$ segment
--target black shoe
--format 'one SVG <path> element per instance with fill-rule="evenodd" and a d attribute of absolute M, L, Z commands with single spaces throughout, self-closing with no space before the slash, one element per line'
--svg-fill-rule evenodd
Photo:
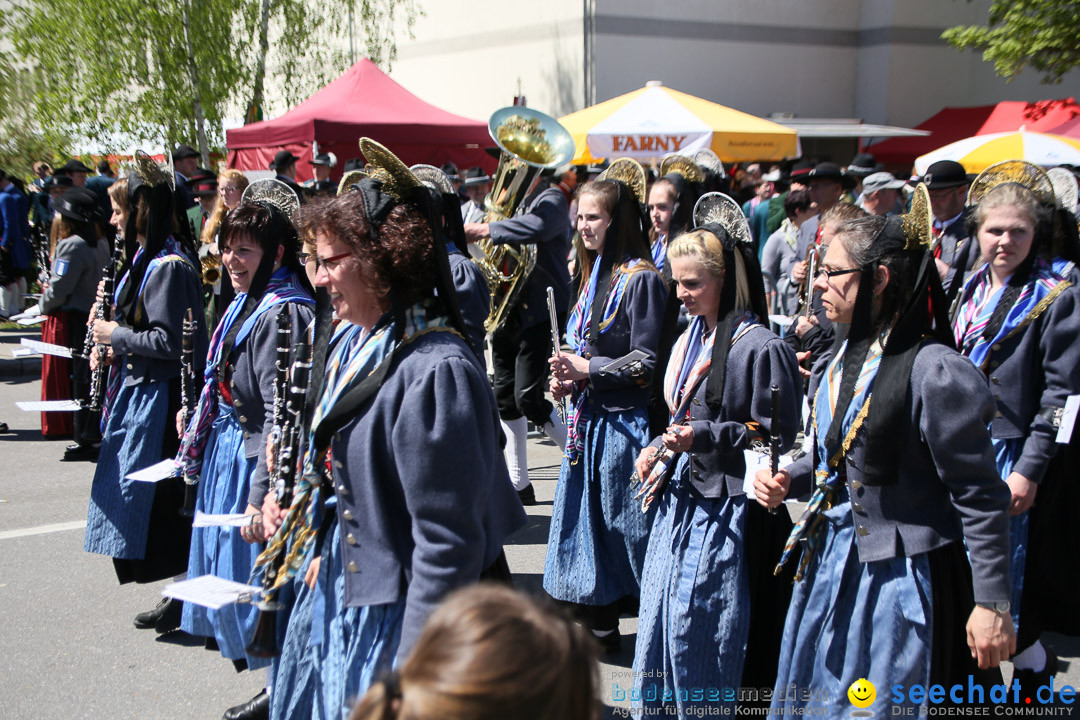
<path fill-rule="evenodd" d="M 531 484 L 518 491 L 516 491 L 523 506 L 533 506 L 537 504 L 535 493 L 533 486 Z"/>
<path fill-rule="evenodd" d="M 1014 679 L 1019 682 L 1021 698 L 1037 698 L 1038 688 L 1045 686 L 1053 687 L 1053 682 L 1059 666 L 1057 655 L 1050 648 L 1045 648 L 1046 660 L 1043 670 L 1039 671 L 1024 669 L 1014 670 Z"/>
<path fill-rule="evenodd" d="M 66 462 L 81 461 L 92 461 L 97 460 L 100 450 L 100 446 L 76 444 L 66 446 L 62 461 Z"/>
<path fill-rule="evenodd" d="M 598 636 L 594 630 L 593 635 L 600 647 L 603 655 L 618 655 L 621 651 L 621 635 L 618 629 L 617 629 L 604 636 Z"/>
<path fill-rule="evenodd" d="M 223 720 L 261 720 L 268 719 L 270 714 L 270 699 L 265 689 L 247 702 L 230 708 L 223 714 Z"/>
<path fill-rule="evenodd" d="M 134 620 L 135 627 L 141 629 L 148 629 L 153 628 L 161 634 L 179 628 L 182 609 L 182 603 L 171 598 L 165 596 L 154 609 L 138 614 Z"/>
<path fill-rule="evenodd" d="M 0 422 L 0 434 L 8 433 L 9 431 L 9 427 L 6 423 Z"/>

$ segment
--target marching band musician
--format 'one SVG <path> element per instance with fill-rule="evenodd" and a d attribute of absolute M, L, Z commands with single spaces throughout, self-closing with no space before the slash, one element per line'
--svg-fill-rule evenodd
<path fill-rule="evenodd" d="M 492 223 L 465 223 L 464 228 L 466 239 L 472 243 L 490 237 L 494 243 L 533 243 L 537 249 L 536 265 L 528 277 L 516 306 L 509 309 L 506 321 L 491 334 L 491 346 L 495 392 L 506 440 L 505 452 L 512 481 L 524 504 L 535 505 L 535 491 L 529 480 L 526 445 L 528 420 L 562 448 L 565 444 L 565 426 L 544 393 L 548 370 L 546 362 L 551 352 L 552 336 L 545 288 L 553 287 L 558 318 L 564 317 L 569 301 L 570 278 L 566 263 L 568 251 L 568 201 L 565 193 L 541 174 L 522 202 L 516 217 Z"/>
<path fill-rule="evenodd" d="M 641 607 L 633 669 L 643 697 L 653 707 L 675 706 L 682 717 L 689 706 L 720 705 L 726 700 L 718 697 L 691 698 L 690 689 L 753 686 L 775 679 L 780 633 L 761 634 L 786 608 L 790 579 L 773 577 L 774 556 L 768 555 L 769 544 L 779 553 L 792 525 L 786 514 L 771 516 L 745 495 L 742 482 L 747 469 L 743 454 L 753 443 L 776 433 L 780 452 L 792 446 L 800 423 L 802 385 L 795 353 L 763 324 L 768 318 L 763 285 L 749 226 L 736 203 L 717 193 L 702 197 L 695 214 L 699 227 L 669 243 L 667 257 L 680 299 L 693 320 L 674 346 L 664 384 L 671 426 L 639 454 L 635 467 L 648 493 L 659 492 L 657 513 L 649 537 L 643 574 Z M 757 678 L 742 683 L 744 659 L 748 652 L 758 653 L 766 666 Z M 771 408 L 772 387 L 777 387 L 780 406 Z"/>
<path fill-rule="evenodd" d="M 194 311 L 196 322 L 196 357 L 204 356 L 207 341 L 202 314 L 200 273 L 193 263 L 194 249 L 184 247 L 175 238 L 177 227 L 173 209 L 176 198 L 169 178 L 146 156 L 138 155 L 138 170 L 127 178 L 128 211 L 125 215 L 113 199 L 114 212 L 122 215 L 126 259 L 114 292 L 115 320 L 93 320 L 93 341 L 110 346 L 113 361 L 107 372 L 107 396 L 103 417 L 104 435 L 91 492 L 84 547 L 85 551 L 111 556 L 119 582 L 152 582 L 186 571 L 191 522 L 181 517 L 184 490 L 178 477 L 153 484 L 130 480 L 126 475 L 175 456 L 179 441 L 171 423 L 180 407 L 181 334 L 183 321 L 189 309 Z M 166 631 L 179 626 L 180 603 L 164 599 L 154 610 L 136 615 L 135 626 Z M 94 352 L 91 371 L 98 370 Z"/>
<path fill-rule="evenodd" d="M 754 488 L 759 503 L 775 508 L 785 497 L 814 493 L 786 544 L 779 567 L 799 556 L 794 590 L 787 616 L 771 712 L 816 711 L 835 717 L 850 711 L 846 690 L 859 678 L 870 678 L 879 687 L 1001 683 L 998 666 L 1015 647 L 1012 619 L 998 606 L 1009 599 L 1008 492 L 996 472 L 988 428 L 994 405 L 981 375 L 952 348 L 938 273 L 929 250 L 932 235 L 928 197 L 920 186 L 908 216 L 867 217 L 841 224 L 826 254 L 816 283 L 829 318 L 847 331 L 830 358 L 813 406 L 813 450 L 774 476 L 769 470 L 757 471 Z M 919 705 L 926 699 L 908 698 L 894 706 L 891 693 L 878 693 L 868 710 L 879 717 L 893 707 Z M 791 685 L 817 691 L 795 695 L 785 690 Z"/>
<path fill-rule="evenodd" d="M 341 325 L 328 359 L 322 392 L 315 407 L 302 478 L 282 530 L 287 531 L 302 513 L 304 494 L 314 488 L 335 493 L 339 542 L 324 542 L 315 591 L 324 610 L 310 627 L 315 663 L 313 718 L 340 718 L 349 703 L 410 650 L 432 608 L 452 589 L 485 578 L 509 579 L 501 544 L 526 519 L 509 483 L 499 444 L 499 423 L 494 398 L 476 356 L 463 339 L 443 244 L 433 230 L 439 221 L 432 194 L 386 149 L 364 138 L 361 147 L 374 169 L 354 191 L 305 208 L 303 234 L 316 240 L 316 285 L 327 288 Z M 277 530 L 284 516 L 270 497 L 263 506 L 267 529 Z M 325 463 L 329 463 L 333 487 L 319 480 Z M 306 517 L 319 517 L 318 509 L 310 508 Z"/>
<path fill-rule="evenodd" d="M 581 270 L 578 298 L 567 324 L 567 338 L 573 352 L 552 357 L 551 393 L 556 401 L 569 396 L 568 437 L 553 508 L 544 573 L 544 588 L 553 598 L 575 606 L 609 653 L 619 651 L 618 615 L 624 604 L 636 605 L 651 517 L 638 512 L 627 479 L 631 476 L 633 459 L 650 438 L 647 408 L 668 288 L 651 260 L 640 200 L 621 180 L 607 179 L 588 182 L 578 190 L 577 255 Z M 642 350 L 646 356 L 637 364 L 610 373 L 601 369 L 632 350 Z"/>
<path fill-rule="evenodd" d="M 1008 161 L 989 167 L 972 182 L 968 197 L 975 237 L 985 264 L 970 277 L 960 294 L 953 326 L 958 349 L 980 370 L 994 396 L 996 412 L 989 426 L 999 473 L 1012 495 L 1009 510 L 1013 587 L 1004 607 L 1017 625 L 1017 654 L 1012 660 L 1022 693 L 1033 696 L 1039 686 L 1053 683 L 1058 658 L 1038 640 L 1042 627 L 1038 605 L 1061 589 L 1062 560 L 1046 561 L 1066 554 L 1061 547 L 1028 541 L 1040 530 L 1029 523 L 1048 465 L 1056 453 L 1059 418 L 1068 396 L 1080 389 L 1080 349 L 1076 342 L 1080 327 L 1075 287 L 1052 268 L 1052 264 L 1080 260 L 1080 247 L 1054 235 L 1054 191 L 1042 168 L 1020 161 Z M 1040 593 L 1026 595 L 1029 565 L 1053 566 L 1052 592 L 1045 585 Z M 1069 523 L 1064 505 L 1039 517 L 1043 523 Z M 1074 469 L 1070 469 L 1067 482 L 1075 482 Z"/>
<path fill-rule="evenodd" d="M 273 181 L 261 181 L 250 186 L 240 206 L 223 217 L 219 234 L 223 265 L 237 294 L 215 330 L 206 359 L 205 381 L 199 403 L 185 432 L 180 461 L 186 464 L 188 476 L 199 476 L 196 510 L 208 514 L 248 514 L 254 521 L 242 528 L 210 527 L 193 529 L 187 573 L 190 578 L 213 575 L 246 584 L 265 537 L 262 530 L 261 506 L 270 486 L 265 454 L 266 436 L 274 422 L 274 400 L 287 390 L 276 386 L 277 349 L 283 341 L 278 332 L 278 314 L 286 312 L 290 329 L 297 339 L 312 318 L 313 296 L 298 262 L 299 241 L 291 216 L 298 209 L 299 199 L 287 188 Z M 223 656 L 250 670 L 267 665 L 269 661 L 245 653 L 258 614 L 251 604 L 232 604 L 215 611 L 186 602 L 180 628 L 191 635 L 214 638 Z M 252 716 L 234 708 L 225 715 L 232 720 Z M 256 702 L 269 707 L 265 691 Z M 251 712 L 250 702 L 239 707 Z"/>

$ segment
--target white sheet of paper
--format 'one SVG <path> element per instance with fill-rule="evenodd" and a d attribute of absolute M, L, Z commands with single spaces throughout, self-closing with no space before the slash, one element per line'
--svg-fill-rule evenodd
<path fill-rule="evenodd" d="M 764 469 L 768 470 L 770 466 L 770 457 L 768 452 L 760 452 L 753 450 L 743 450 L 746 467 L 746 471 L 743 488 L 748 496 L 754 497 L 754 477 L 758 469 Z M 779 456 L 779 468 L 783 469 L 787 465 L 791 464 L 794 460 L 787 454 Z"/>
<path fill-rule="evenodd" d="M 180 474 L 180 469 L 177 463 L 170 457 L 151 466 L 134 472 L 127 475 L 126 478 L 131 480 L 154 483 L 172 477 L 178 477 Z"/>
<path fill-rule="evenodd" d="M 793 324 L 793 318 L 784 315 L 770 314 L 769 317 L 769 321 L 777 325 L 782 328 L 787 328 Z"/>
<path fill-rule="evenodd" d="M 1070 442 L 1078 412 L 1080 409 L 1080 395 L 1072 395 L 1067 398 L 1066 404 L 1060 422 L 1058 433 L 1056 439 L 1056 443 L 1066 444 Z"/>
<path fill-rule="evenodd" d="M 164 587 L 162 591 L 163 595 L 212 609 L 219 609 L 225 605 L 240 602 L 242 598 L 246 599 L 257 596 L 262 591 L 261 587 L 251 586 L 210 575 L 206 575 L 195 578 L 172 583 Z"/>
<path fill-rule="evenodd" d="M 52 355 L 61 357 L 72 358 L 72 353 L 69 348 L 59 345 L 38 341 L 27 338 L 22 338 L 20 342 L 22 346 L 31 348 L 42 354 Z"/>
<path fill-rule="evenodd" d="M 71 400 L 51 400 L 47 401 L 18 401 L 14 404 L 21 410 L 31 412 L 72 412 L 80 409 L 80 405 L 77 401 Z"/>
<path fill-rule="evenodd" d="M 33 349 L 25 347 L 12 348 L 11 353 L 12 357 L 16 358 L 41 355 L 40 353 Z"/>
<path fill-rule="evenodd" d="M 39 324 L 44 322 L 46 318 L 43 314 L 38 316 L 30 317 L 20 319 L 16 321 L 19 325 L 24 326 L 29 326 Z"/>
<path fill-rule="evenodd" d="M 207 514 L 200 511 L 196 511 L 192 525 L 194 527 L 210 527 L 214 526 L 223 527 L 245 527 L 251 525 L 254 515 L 238 514 Z"/>

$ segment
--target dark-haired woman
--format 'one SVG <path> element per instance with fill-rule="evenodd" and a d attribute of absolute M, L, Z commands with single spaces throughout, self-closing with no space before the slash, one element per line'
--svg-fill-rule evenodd
<path fill-rule="evenodd" d="M 39 308 L 47 316 L 42 328 L 42 340 L 72 348 L 71 360 L 45 355 L 42 364 L 42 399 L 83 399 L 88 396 L 89 378 L 89 361 L 82 356 L 86 322 L 95 298 L 97 286 L 108 257 L 107 243 L 98 239 L 96 226 L 99 205 L 96 195 L 83 188 L 72 188 L 53 204 L 58 215 L 58 241 L 53 254 L 49 282 L 43 287 Z M 92 456 L 97 449 L 83 450 L 81 441 L 88 411 L 81 408 L 73 413 L 42 413 L 42 432 L 44 436 L 74 434 L 75 444 L 65 451 L 65 459 L 75 459 L 83 455 Z"/>
<path fill-rule="evenodd" d="M 774 548 L 792 526 L 787 517 L 772 519 L 744 493 L 745 451 L 776 433 L 781 451 L 791 447 L 798 429 L 802 387 L 795 353 L 762 323 L 766 313 L 764 291 L 748 226 L 734 202 L 730 201 L 726 224 L 713 223 L 678 238 L 668 247 L 668 259 L 680 298 L 693 320 L 674 346 L 664 385 L 671 426 L 640 453 L 635 466 L 650 495 L 662 487 L 646 556 L 638 633 L 633 669 L 642 702 L 651 707 L 674 707 L 682 717 L 692 708 L 715 707 L 735 700 L 718 689 L 740 687 L 746 653 L 764 651 L 772 663 L 765 682 L 774 679 L 778 637 L 749 644 L 751 619 L 776 627 L 776 619 L 768 614 L 779 610 L 767 595 L 784 596 L 787 578 L 765 586 L 751 580 L 751 573 L 772 580 L 772 561 L 750 568 L 748 548 L 762 537 L 747 538 L 749 521 L 774 523 Z M 779 389 L 778 416 L 772 417 L 771 388 Z M 752 599 L 751 586 L 760 587 Z"/>
<path fill-rule="evenodd" d="M 613 653 L 619 649 L 618 619 L 621 602 L 637 603 L 650 519 L 637 508 L 629 482 L 634 459 L 650 438 L 647 408 L 668 289 L 651 261 L 637 199 L 620 181 L 599 179 L 581 186 L 578 197 L 578 258 L 581 268 L 579 295 L 568 321 L 566 336 L 572 352 L 550 358 L 553 375 L 550 388 L 556 400 L 569 396 L 568 438 L 555 498 L 544 572 L 544 589 L 555 599 L 576 605 L 606 648 Z M 603 368 L 635 349 L 645 353 L 640 362 L 612 372 Z"/>
<path fill-rule="evenodd" d="M 106 404 L 102 422 L 105 433 L 91 491 L 84 550 L 112 557 L 119 582 L 151 582 L 185 572 L 191 524 L 178 514 L 183 502 L 182 482 L 167 480 L 154 484 L 130 480 L 127 475 L 175 455 L 179 443 L 173 422 L 180 405 L 182 322 L 190 309 L 198 322 L 195 340 L 198 359 L 206 345 L 199 274 L 191 259 L 193 253 L 174 239 L 173 193 L 165 177 L 149 172 L 146 177 L 135 173 L 127 179 L 128 212 L 124 214 L 124 239 L 127 256 L 114 292 L 115 320 L 93 322 L 94 342 L 109 345 L 113 358 L 109 371 Z M 153 627 L 161 617 L 143 614 L 135 620 L 138 627 Z M 178 611 L 167 618 L 174 629 L 180 620 Z"/>
<path fill-rule="evenodd" d="M 408 654 L 429 614 L 447 593 L 495 571 L 507 576 L 502 541 L 524 523 L 524 513 L 510 483 L 499 444 L 499 422 L 494 397 L 478 359 L 463 338 L 443 244 L 435 243 L 431 224 L 438 221 L 431 192 L 385 150 L 365 140 L 361 143 L 377 177 L 361 180 L 356 191 L 305 207 L 302 232 L 315 240 L 316 286 L 326 288 L 341 322 L 327 360 L 321 395 L 316 402 L 301 482 L 281 530 L 302 542 L 299 558 L 322 547 L 315 593 L 318 612 L 310 627 L 316 667 L 312 717 L 337 719 L 377 676 Z M 335 494 L 336 537 L 325 537 L 312 526 L 323 514 L 306 500 L 312 490 Z M 263 506 L 266 527 L 274 531 L 282 520 L 271 499 Z"/>
<path fill-rule="evenodd" d="M 276 379 L 277 348 L 283 341 L 278 332 L 279 315 L 286 313 L 292 336 L 298 339 L 311 321 L 313 300 L 298 258 L 299 245 L 296 230 L 285 211 L 265 201 L 245 201 L 224 216 L 219 237 L 223 265 L 237 293 L 211 338 L 202 396 L 186 432 L 181 455 L 190 475 L 199 477 L 196 510 L 209 514 L 247 514 L 254 522 L 241 528 L 209 527 L 193 529 L 187 576 L 213 575 L 246 584 L 264 540 L 260 509 L 270 484 L 265 455 L 266 435 L 273 424 L 275 391 Z M 223 656 L 251 669 L 268 665 L 267 660 L 246 654 L 258 613 L 252 604 L 228 604 L 215 611 L 185 602 L 181 627 L 188 634 L 215 638 Z"/>
<path fill-rule="evenodd" d="M 785 627 L 771 712 L 816 712 L 835 718 L 852 711 L 847 689 L 862 677 L 879 688 L 866 709 L 876 717 L 891 713 L 890 708 L 925 706 L 927 696 L 907 695 L 894 703 L 895 687 L 1001 682 L 998 666 L 1016 644 L 1007 609 L 1009 594 L 1007 490 L 997 475 L 987 425 L 993 414 L 993 401 L 981 375 L 952 348 L 938 275 L 928 250 L 931 234 L 927 193 L 920 187 L 916 213 L 903 217 L 868 217 L 843 223 L 830 245 L 815 283 L 830 320 L 843 325 L 846 335 L 830 357 L 813 406 L 813 451 L 775 475 L 758 470 L 754 487 L 759 502 L 773 508 L 789 493 L 796 497 L 814 490 L 807 510 L 796 524 L 779 563 L 784 566 L 802 552 Z"/>
<path fill-rule="evenodd" d="M 1058 419 L 1068 396 L 1080 390 L 1080 313 L 1077 309 L 1075 287 L 1053 269 L 1052 262 L 1061 266 L 1078 259 L 1074 240 L 1063 258 L 1055 255 L 1052 229 L 1053 193 L 1041 169 L 1017 161 L 995 166 L 973 181 L 969 197 L 974 203 L 974 229 L 985 264 L 965 284 L 958 302 L 953 328 L 958 348 L 982 372 L 994 396 L 996 412 L 990 426 L 998 469 L 1012 496 L 1009 511 L 1013 586 L 1009 610 L 1017 627 L 1017 655 L 1012 659 L 1023 693 L 1033 694 L 1039 685 L 1052 684 L 1058 658 L 1038 641 L 1041 630 L 1038 609 L 1044 600 L 1024 593 L 1028 557 L 1041 562 L 1040 555 L 1056 555 L 1060 547 L 1029 548 L 1030 512 L 1051 460 L 1057 452 Z"/>

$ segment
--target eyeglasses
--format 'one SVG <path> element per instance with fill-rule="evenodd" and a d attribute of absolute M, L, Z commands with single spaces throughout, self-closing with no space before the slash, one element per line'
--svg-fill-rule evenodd
<path fill-rule="evenodd" d="M 862 268 L 849 268 L 851 269 L 833 270 L 828 270 L 822 269 L 821 274 L 830 279 L 852 273 L 859 272 Z"/>
<path fill-rule="evenodd" d="M 328 258 L 320 258 L 309 253 L 299 253 L 298 257 L 301 265 L 306 267 L 309 261 L 314 260 L 317 273 L 320 268 L 322 268 L 329 272 L 336 268 L 341 262 L 348 258 L 353 256 L 353 252 L 347 252 Z"/>

